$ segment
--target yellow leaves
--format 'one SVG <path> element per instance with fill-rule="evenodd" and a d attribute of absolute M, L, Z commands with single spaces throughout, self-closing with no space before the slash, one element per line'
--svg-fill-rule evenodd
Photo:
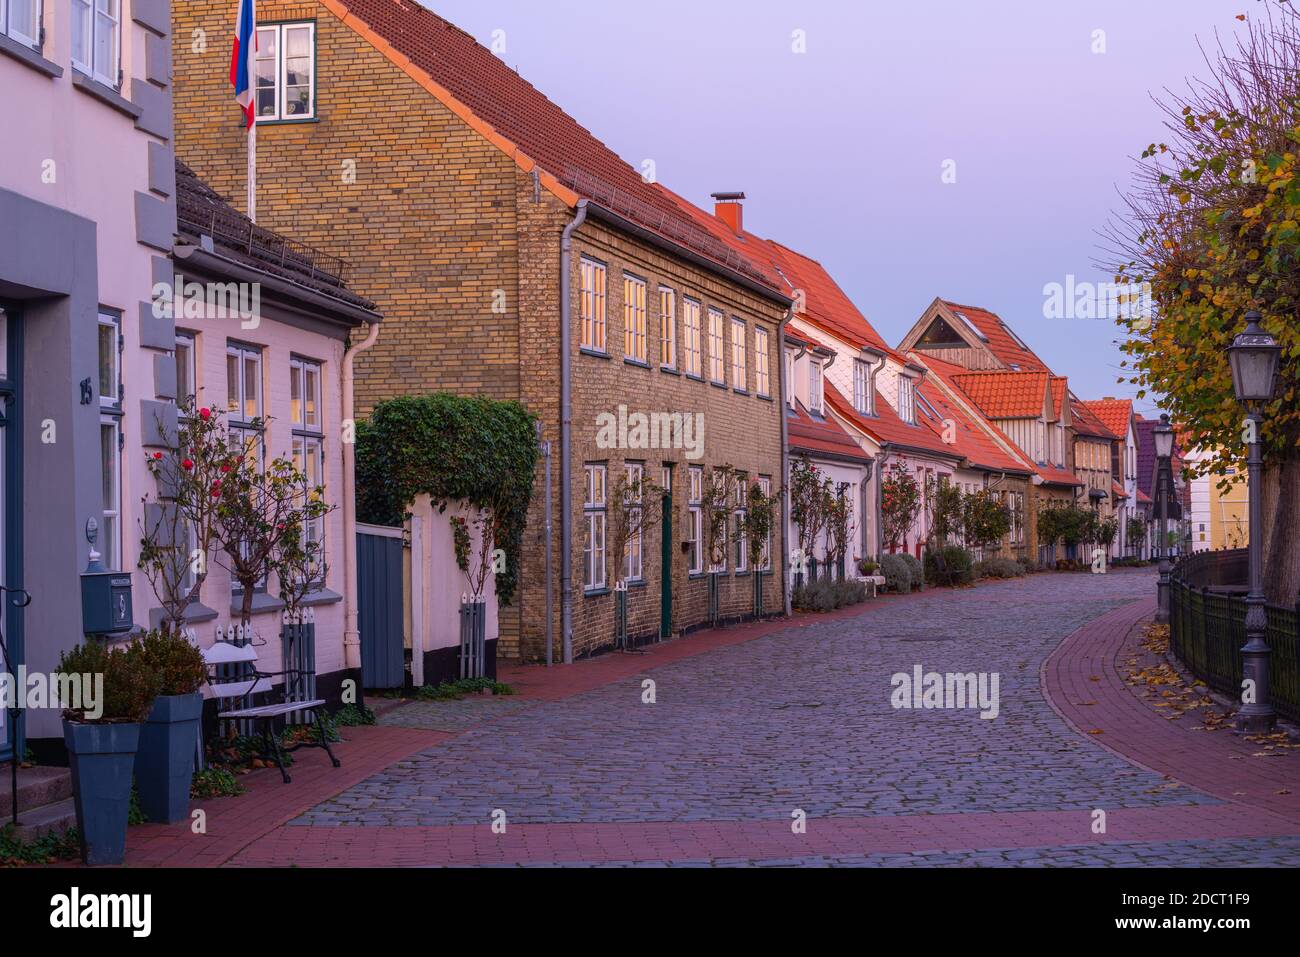
<path fill-rule="evenodd" d="M 1250 219 L 1258 217 L 1262 213 L 1263 205 L 1257 205 L 1244 209 L 1241 215 L 1245 218 Z"/>

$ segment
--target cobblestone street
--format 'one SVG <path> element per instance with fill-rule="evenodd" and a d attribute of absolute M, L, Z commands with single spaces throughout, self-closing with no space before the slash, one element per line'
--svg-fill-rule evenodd
<path fill-rule="evenodd" d="M 1020 850 L 917 847 L 912 854 L 795 858 L 787 862 L 818 864 L 951 864 L 1300 863 L 1300 846 L 1294 840 L 1176 841 L 1089 848 L 1092 809 L 1185 809 L 1222 803 L 1219 799 L 1132 764 L 1069 727 L 1045 698 L 1039 681 L 1042 663 L 1068 633 L 1113 609 L 1151 593 L 1152 574 L 1129 571 L 1105 575 L 1040 575 L 965 591 L 935 590 L 904 600 L 888 599 L 857 617 L 805 618 L 764 637 L 652 669 L 579 695 L 526 707 L 509 698 L 454 704 L 408 704 L 385 720 L 409 726 L 467 729 L 444 744 L 402 761 L 296 818 L 292 827 L 480 829 L 488 835 L 494 811 L 503 812 L 507 826 L 633 823 L 753 824 L 779 822 L 787 831 L 794 811 L 803 810 L 813 832 L 822 820 L 853 822 L 881 816 L 964 815 L 1076 811 L 1077 839 L 1054 847 Z M 891 707 L 891 674 L 923 671 L 999 674 L 999 714 L 989 721 L 974 710 L 899 710 Z M 642 703 L 642 679 L 654 680 L 655 704 Z M 963 826 L 977 834 L 982 818 L 965 816 Z M 711 859 L 720 864 L 749 860 L 729 856 Z"/>
<path fill-rule="evenodd" d="M 258 783 L 254 795 L 214 803 L 212 836 L 199 840 L 152 825 L 135 859 L 140 863 L 202 860 L 238 866 L 400 865 L 799 866 L 1297 866 L 1300 859 L 1300 752 L 1270 753 L 1229 733 L 1169 721 L 1136 695 L 1118 666 L 1153 609 L 1154 575 L 1147 569 L 1106 574 L 1043 574 L 966 589 L 890 597 L 837 613 L 700 633 L 654 647 L 645 655 L 606 655 L 565 668 L 510 667 L 503 674 L 519 695 L 402 703 L 383 712 L 380 727 L 351 729 L 342 772 L 308 765 L 306 787 Z M 997 717 L 983 719 L 979 708 L 894 708 L 892 677 L 924 672 L 998 675 Z M 654 703 L 643 703 L 646 679 L 653 681 Z M 255 800 L 262 818 L 246 815 Z"/>

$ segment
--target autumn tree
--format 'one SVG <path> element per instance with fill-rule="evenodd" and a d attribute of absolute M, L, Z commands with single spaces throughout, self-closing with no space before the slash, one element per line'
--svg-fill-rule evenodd
<path fill-rule="evenodd" d="M 1162 139 L 1143 150 L 1125 207 L 1108 228 L 1111 264 L 1119 283 L 1148 284 L 1154 315 L 1128 314 L 1119 320 L 1127 335 L 1126 381 L 1139 387 L 1138 398 L 1154 394 L 1193 443 L 1215 454 L 1201 469 L 1221 477 L 1244 467 L 1249 426 L 1234 395 L 1226 348 L 1244 327 L 1243 314 L 1256 308 L 1283 351 L 1273 400 L 1258 411 L 1265 461 L 1262 488 L 1265 578 L 1269 600 L 1289 606 L 1300 591 L 1300 386 L 1300 30 L 1300 16 L 1288 6 L 1261 4 L 1232 41 L 1206 51 L 1206 74 L 1181 93 L 1167 93 L 1160 104 L 1166 116 Z"/>

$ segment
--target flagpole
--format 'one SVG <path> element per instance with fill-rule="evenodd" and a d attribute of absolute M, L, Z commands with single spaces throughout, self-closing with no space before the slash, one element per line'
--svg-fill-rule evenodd
<path fill-rule="evenodd" d="M 248 145 L 247 170 L 247 213 L 250 220 L 255 224 L 257 219 L 256 202 L 256 135 L 257 125 L 255 120 L 247 129 Z"/>

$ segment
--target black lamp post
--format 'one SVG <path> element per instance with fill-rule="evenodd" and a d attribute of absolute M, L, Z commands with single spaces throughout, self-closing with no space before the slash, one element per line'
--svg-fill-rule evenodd
<path fill-rule="evenodd" d="M 1169 622 L 1169 595 L 1171 564 L 1169 558 L 1169 543 L 1167 530 L 1168 514 L 1168 492 L 1171 480 L 1168 474 L 1174 436 L 1167 414 L 1162 414 L 1159 423 L 1153 430 L 1155 449 L 1158 463 L 1157 472 L 1157 489 L 1159 505 L 1159 557 L 1158 606 L 1156 616 L 1156 623 L 1165 624 Z"/>
<path fill-rule="evenodd" d="M 1273 729 L 1276 717 L 1271 705 L 1268 691 L 1270 650 L 1266 641 L 1267 629 L 1262 562 L 1262 507 L 1260 483 L 1263 462 L 1259 432 L 1262 420 L 1261 409 L 1273 396 L 1281 349 L 1273 337 L 1260 327 L 1261 314 L 1252 310 L 1246 314 L 1247 328 L 1235 337 L 1228 351 L 1236 397 L 1246 409 L 1249 421 L 1248 473 L 1249 521 L 1248 537 L 1249 587 L 1245 625 L 1246 643 L 1242 648 L 1243 687 L 1249 681 L 1253 690 L 1253 699 L 1243 704 L 1238 714 L 1238 731 L 1249 734 L 1267 733 Z"/>

